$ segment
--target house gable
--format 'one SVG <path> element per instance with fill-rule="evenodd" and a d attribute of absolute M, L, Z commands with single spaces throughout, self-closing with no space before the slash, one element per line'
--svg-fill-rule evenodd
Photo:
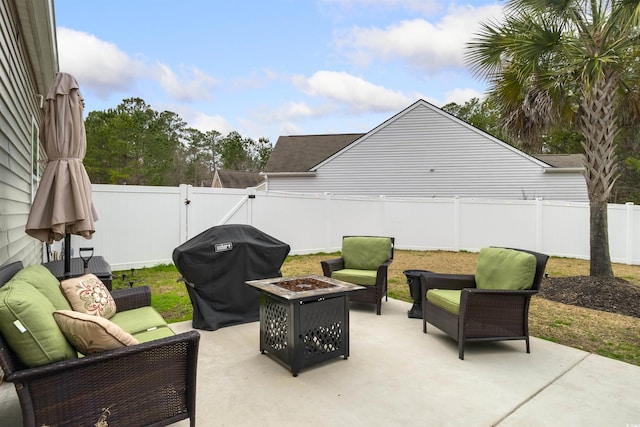
<path fill-rule="evenodd" d="M 331 156 L 323 160 L 317 167 L 321 167 L 332 160 L 334 158 L 342 155 L 349 150 L 355 148 L 359 144 L 363 143 L 379 132 L 384 132 L 397 121 L 402 121 L 405 116 L 409 115 L 416 109 L 421 108 L 425 108 L 429 110 L 433 113 L 440 116 L 442 120 L 450 120 L 462 127 L 504 148 L 524 157 L 540 166 L 545 166 L 544 163 L 534 157 L 529 156 L 525 153 L 510 145 L 475 127 L 447 112 L 423 100 L 419 100 L 407 108 L 381 124 L 363 136 L 357 141 L 345 147 Z M 438 120 L 438 117 L 431 117 L 432 120 Z"/>
<path fill-rule="evenodd" d="M 314 176 L 282 177 L 269 175 L 269 190 L 362 195 L 382 195 L 408 197 L 467 197 L 521 199 L 540 198 L 573 201 L 587 201 L 586 184 L 580 169 L 570 170 L 563 174 L 545 174 L 554 166 L 528 155 L 430 104 L 420 100 L 312 167 Z"/>

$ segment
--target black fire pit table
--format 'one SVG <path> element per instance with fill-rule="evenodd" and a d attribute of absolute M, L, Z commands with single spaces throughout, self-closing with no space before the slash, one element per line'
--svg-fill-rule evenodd
<path fill-rule="evenodd" d="M 341 355 L 347 360 L 349 353 L 349 293 L 366 289 L 364 287 L 317 275 L 308 276 L 286 277 L 247 281 L 246 284 L 260 290 L 260 350 L 264 355 L 265 351 L 289 367 L 294 377 L 304 368 Z"/>

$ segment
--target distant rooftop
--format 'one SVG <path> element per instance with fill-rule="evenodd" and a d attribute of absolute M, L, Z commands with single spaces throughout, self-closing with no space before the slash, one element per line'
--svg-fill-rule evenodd
<path fill-rule="evenodd" d="M 583 154 L 542 154 L 540 155 L 535 155 L 534 157 L 554 167 L 559 168 L 574 168 L 583 167 Z"/>
<path fill-rule="evenodd" d="M 268 162 L 263 172 L 307 172 L 313 167 L 366 134 L 362 133 L 354 133 L 352 134 L 303 135 L 295 136 L 280 136 L 277 141 L 274 147 Z"/>
<path fill-rule="evenodd" d="M 218 188 L 239 188 L 244 189 L 250 187 L 255 187 L 264 181 L 264 177 L 258 172 L 239 171 L 231 170 L 216 170 L 212 186 Z"/>

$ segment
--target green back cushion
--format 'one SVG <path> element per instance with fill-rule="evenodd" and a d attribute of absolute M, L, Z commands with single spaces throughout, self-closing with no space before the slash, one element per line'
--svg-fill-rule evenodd
<path fill-rule="evenodd" d="M 388 261 L 391 257 L 391 239 L 383 237 L 358 237 L 344 237 L 342 247 L 342 256 L 346 269 L 367 270 L 376 270 L 382 264 Z"/>
<path fill-rule="evenodd" d="M 53 305 L 56 310 L 70 310 L 71 306 L 70 305 L 62 293 L 60 288 L 60 284 L 57 278 L 45 267 L 41 265 L 32 265 L 24 268 L 15 275 L 12 280 L 21 280 L 28 283 L 42 293 Z"/>
<path fill-rule="evenodd" d="M 52 314 L 55 310 L 53 304 L 40 292 L 34 287 L 22 280 L 12 280 L 0 288 L 0 331 L 10 347 L 24 364 L 31 367 L 73 358 L 77 355 L 60 330 Z"/>
<path fill-rule="evenodd" d="M 521 290 L 531 288 L 536 270 L 536 259 L 534 255 L 520 251 L 502 248 L 483 248 L 480 252 L 475 274 L 476 288 L 484 289 Z"/>

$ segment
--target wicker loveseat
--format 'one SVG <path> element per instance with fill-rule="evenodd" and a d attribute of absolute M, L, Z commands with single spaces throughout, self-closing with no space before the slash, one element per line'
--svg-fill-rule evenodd
<path fill-rule="evenodd" d="M 427 334 L 427 323 L 431 324 L 447 334 L 458 342 L 459 358 L 464 359 L 465 344 L 469 342 L 512 340 L 524 340 L 526 344 L 526 353 L 530 352 L 528 325 L 528 311 L 531 297 L 537 293 L 545 271 L 548 255 L 521 249 L 497 248 L 483 248 L 480 252 L 475 274 L 442 274 L 430 272 L 421 272 L 421 278 L 423 305 L 423 332 Z"/>
<path fill-rule="evenodd" d="M 19 341 L 25 336 L 36 336 L 43 323 L 51 327 L 52 312 L 42 312 L 40 317 L 34 315 L 28 320 L 7 321 L 7 316 L 28 310 L 33 301 L 45 301 L 56 309 L 62 300 L 51 285 L 51 277 L 47 277 L 48 270 L 41 266 L 33 266 L 23 269 L 22 263 L 17 262 L 0 267 L 0 309 L 3 309 L 0 339 L 0 364 L 6 381 L 14 384 L 21 406 L 24 426 L 104 426 L 108 425 L 137 426 L 162 426 L 189 418 L 191 426 L 195 426 L 196 371 L 199 340 L 200 336 L 197 330 L 175 335 L 150 305 L 150 289 L 145 286 L 111 292 L 117 311 L 113 319 L 119 315 L 122 330 L 131 329 L 130 333 L 138 343 L 79 356 L 73 347 L 69 358 L 69 349 L 51 350 L 39 355 L 46 360 L 34 361 L 33 355 L 25 355 Z M 48 346 L 59 333 L 50 331 L 43 337 L 34 338 L 39 347 Z M 33 284 L 34 277 L 50 286 L 45 293 L 42 283 Z M 30 294 L 22 304 L 19 297 Z M 54 361 L 46 363 L 48 356 Z M 18 274 L 27 270 L 30 274 Z"/>

